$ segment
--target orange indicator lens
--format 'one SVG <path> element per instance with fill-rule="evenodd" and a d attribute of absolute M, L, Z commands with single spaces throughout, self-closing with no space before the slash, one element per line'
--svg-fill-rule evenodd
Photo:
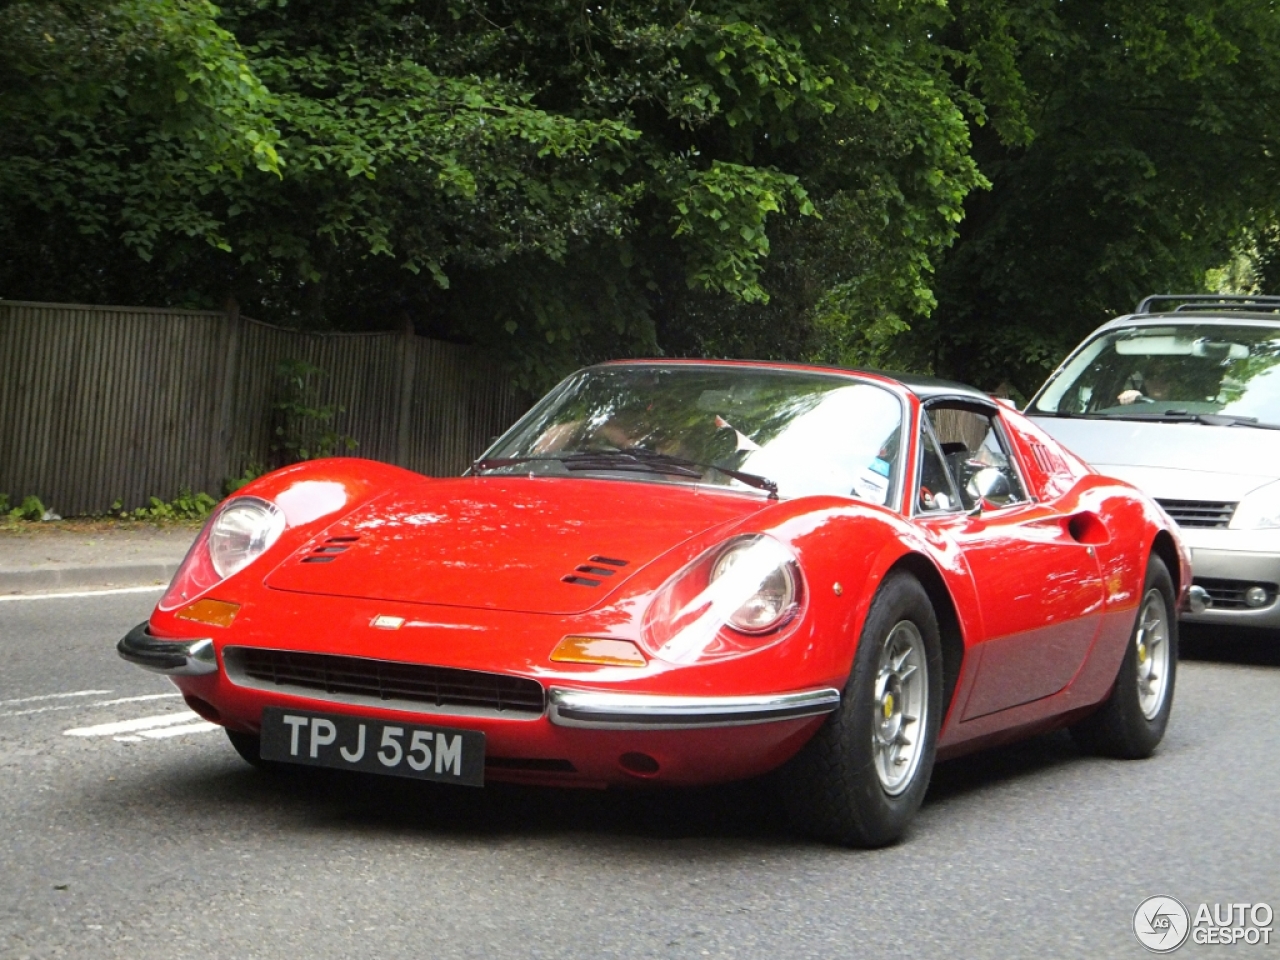
<path fill-rule="evenodd" d="M 240 608 L 238 604 L 209 599 L 205 599 L 197 602 L 177 614 L 178 618 L 224 627 L 230 626 Z"/>
<path fill-rule="evenodd" d="M 642 667 L 646 665 L 646 658 L 632 642 L 618 639 L 571 636 L 567 636 L 561 640 L 552 653 L 550 659 L 557 662 L 581 663 L 611 666 Z"/>

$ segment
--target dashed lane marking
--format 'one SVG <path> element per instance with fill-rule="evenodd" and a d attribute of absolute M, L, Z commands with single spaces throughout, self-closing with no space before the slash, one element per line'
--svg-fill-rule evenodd
<path fill-rule="evenodd" d="M 83 737 L 113 736 L 119 734 L 138 733 L 145 736 L 147 731 L 157 730 L 164 727 L 175 727 L 179 724 L 186 724 L 188 728 L 181 732 L 198 732 L 195 727 L 213 729 L 216 725 L 204 723 L 193 711 L 180 711 L 179 712 L 156 715 L 68 730 L 64 731 L 64 735 Z"/>
<path fill-rule="evenodd" d="M 0 700 L 0 707 L 13 706 L 22 704 L 78 697 L 107 695 L 114 691 L 107 689 L 105 690 L 87 690 L 40 695 L 6 700 Z"/>
<path fill-rule="evenodd" d="M 144 739 L 156 740 L 196 733 L 206 732 L 218 729 L 218 725 L 201 720 L 197 722 L 175 726 L 167 726 L 156 729 L 144 730 L 136 734 L 117 735 L 113 739 L 120 742 L 140 742 Z"/>

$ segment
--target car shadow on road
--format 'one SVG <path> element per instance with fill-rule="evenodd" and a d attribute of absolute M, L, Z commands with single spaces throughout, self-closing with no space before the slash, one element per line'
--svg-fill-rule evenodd
<path fill-rule="evenodd" d="M 734 841 L 789 848 L 807 842 L 789 825 L 786 811 L 773 782 L 768 778 L 707 788 L 688 789 L 586 790 L 491 783 L 482 790 L 356 773 L 287 767 L 254 771 L 229 754 L 225 762 L 177 763 L 153 769 L 132 783 L 138 794 L 122 804 L 120 784 L 113 789 L 113 809 L 127 819 L 145 810 L 147 817 L 169 818 L 156 801 L 188 817 L 233 818 L 247 831 L 285 832 L 321 830 L 434 837 L 449 842 L 584 836 L 665 857 L 671 843 Z M 1010 783 L 1082 759 L 1065 734 L 1051 734 L 937 765 L 924 809 Z"/>
<path fill-rule="evenodd" d="M 1207 661 L 1253 667 L 1267 667 L 1280 668 L 1280 632 L 1270 631 L 1236 629 L 1184 623 L 1180 625 L 1180 656 L 1182 660 Z"/>

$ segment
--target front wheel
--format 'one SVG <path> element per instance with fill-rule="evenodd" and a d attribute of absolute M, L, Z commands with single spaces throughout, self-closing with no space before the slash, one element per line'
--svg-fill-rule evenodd
<path fill-rule="evenodd" d="M 931 775 L 942 711 L 942 659 L 937 619 L 928 595 L 916 578 L 900 572 L 886 579 L 875 597 L 863 629 L 840 706 L 784 771 L 781 785 L 792 819 L 801 830 L 820 839 L 857 847 L 880 847 L 898 840 L 923 801 Z"/>
<path fill-rule="evenodd" d="M 1153 554 L 1149 562 L 1137 618 L 1111 694 L 1098 711 L 1070 728 L 1077 745 L 1088 752 L 1125 759 L 1141 759 L 1151 756 L 1165 734 L 1171 710 L 1178 657 L 1178 625 L 1176 615 L 1176 598 L 1171 577 L 1163 561 Z"/>

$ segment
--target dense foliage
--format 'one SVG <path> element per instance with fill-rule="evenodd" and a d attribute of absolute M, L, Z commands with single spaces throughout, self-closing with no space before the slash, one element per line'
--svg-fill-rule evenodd
<path fill-rule="evenodd" d="M 307 328 L 389 328 L 411 320 L 421 333 L 494 345 L 512 358 L 523 381 L 539 386 L 577 363 L 606 356 L 663 352 L 790 357 L 913 366 L 993 384 L 1010 376 L 1025 384 L 1080 331 L 1149 290 L 1193 286 L 1247 236 L 1263 236 L 1274 202 L 1269 156 L 1279 59 L 1270 0 L 1060 0 L 935 2 L 756 0 L 569 2 L 565 0 L 228 0 L 0 0 L 0 297 L 215 306 L 234 296 L 248 315 Z"/>

